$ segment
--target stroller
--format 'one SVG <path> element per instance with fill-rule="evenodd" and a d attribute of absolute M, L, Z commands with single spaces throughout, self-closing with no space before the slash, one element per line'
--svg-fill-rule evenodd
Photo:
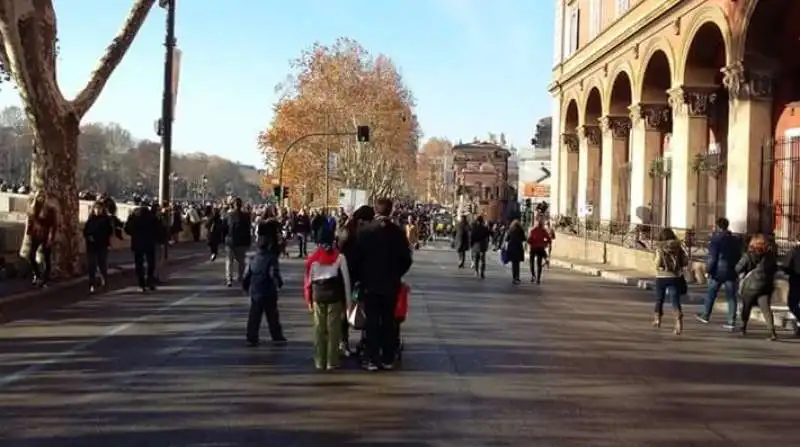
<path fill-rule="evenodd" d="M 395 324 L 396 348 L 395 363 L 402 363 L 402 356 L 404 349 L 404 341 L 401 334 L 401 328 L 402 324 L 406 319 L 408 312 L 408 301 L 410 293 L 410 286 L 404 282 L 401 286 L 397 299 L 397 303 L 395 309 Z M 368 361 L 366 353 L 366 336 L 365 331 L 362 327 L 360 339 L 354 351 L 356 357 L 362 365 Z"/>

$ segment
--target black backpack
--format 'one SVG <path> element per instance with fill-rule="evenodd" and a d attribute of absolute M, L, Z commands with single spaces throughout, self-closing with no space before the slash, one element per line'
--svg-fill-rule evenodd
<path fill-rule="evenodd" d="M 340 264 L 338 263 L 329 266 L 325 264 L 325 268 L 336 268 L 336 274 L 318 279 L 312 279 L 311 284 L 311 289 L 313 300 L 321 304 L 331 304 L 345 301 L 345 287 L 344 278 L 341 271 Z"/>

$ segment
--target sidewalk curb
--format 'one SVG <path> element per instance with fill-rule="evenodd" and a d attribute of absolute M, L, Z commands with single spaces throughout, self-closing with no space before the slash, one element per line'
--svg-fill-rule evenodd
<path fill-rule="evenodd" d="M 88 284 L 88 279 L 85 275 L 56 283 L 44 291 L 40 289 L 34 289 L 27 291 L 0 298 L 0 306 L 11 304 L 19 301 L 23 301 L 32 299 L 46 295 L 51 295 L 57 293 L 61 290 L 68 289 L 83 284 Z M 133 263 L 127 263 L 109 269 L 108 274 L 109 277 L 121 275 L 134 269 Z M 177 256 L 170 259 L 173 262 L 184 262 L 189 261 L 195 258 L 207 258 L 207 253 L 193 253 Z"/>
<path fill-rule="evenodd" d="M 599 277 L 608 281 L 630 286 L 634 286 L 642 290 L 654 290 L 654 280 L 628 276 L 615 272 L 553 258 L 550 261 L 551 266 L 591 276 Z M 686 294 L 685 304 L 697 306 L 702 304 L 706 297 L 705 293 L 699 293 L 695 292 Z M 714 310 L 718 313 L 722 313 L 727 312 L 727 303 L 723 300 L 717 300 L 714 306 Z M 751 314 L 751 318 L 763 323 L 765 319 L 759 308 L 754 308 Z M 773 305 L 773 314 L 789 310 L 784 306 L 777 306 Z M 775 315 L 775 323 L 776 327 L 784 326 L 779 315 Z"/>

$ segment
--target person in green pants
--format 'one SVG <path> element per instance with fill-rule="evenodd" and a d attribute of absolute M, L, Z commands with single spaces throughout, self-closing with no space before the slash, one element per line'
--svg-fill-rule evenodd
<path fill-rule="evenodd" d="M 318 248 L 306 259 L 304 284 L 306 302 L 313 316 L 314 336 L 314 362 L 317 370 L 335 370 L 341 365 L 339 345 L 342 337 L 341 328 L 345 310 L 345 303 L 350 301 L 351 293 L 351 286 L 346 258 L 339 251 L 334 244 L 334 231 L 326 227 L 320 230 L 318 241 Z"/>

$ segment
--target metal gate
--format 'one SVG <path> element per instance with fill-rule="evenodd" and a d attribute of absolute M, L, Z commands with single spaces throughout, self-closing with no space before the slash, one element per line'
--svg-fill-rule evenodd
<path fill-rule="evenodd" d="M 630 223 L 631 219 L 630 213 L 631 163 L 624 163 L 618 167 L 617 182 L 618 182 L 617 191 L 616 216 L 625 223 Z"/>
<path fill-rule="evenodd" d="M 723 152 L 712 154 L 701 154 L 694 161 L 693 169 L 696 175 L 696 196 L 695 200 L 696 222 L 695 228 L 699 230 L 714 230 L 717 219 L 725 215 L 726 190 L 727 180 L 726 157 Z"/>
<path fill-rule="evenodd" d="M 669 212 L 670 208 L 671 182 L 671 158 L 657 157 L 651 164 L 649 175 L 651 179 L 652 185 L 651 191 L 652 195 L 650 214 L 650 224 L 658 226 L 668 226 L 670 219 Z"/>
<path fill-rule="evenodd" d="M 759 231 L 765 233 L 774 233 L 777 242 L 787 242 L 796 238 L 800 235 L 800 136 L 771 139 L 762 145 L 762 167 L 760 191 L 760 199 L 757 205 Z"/>

